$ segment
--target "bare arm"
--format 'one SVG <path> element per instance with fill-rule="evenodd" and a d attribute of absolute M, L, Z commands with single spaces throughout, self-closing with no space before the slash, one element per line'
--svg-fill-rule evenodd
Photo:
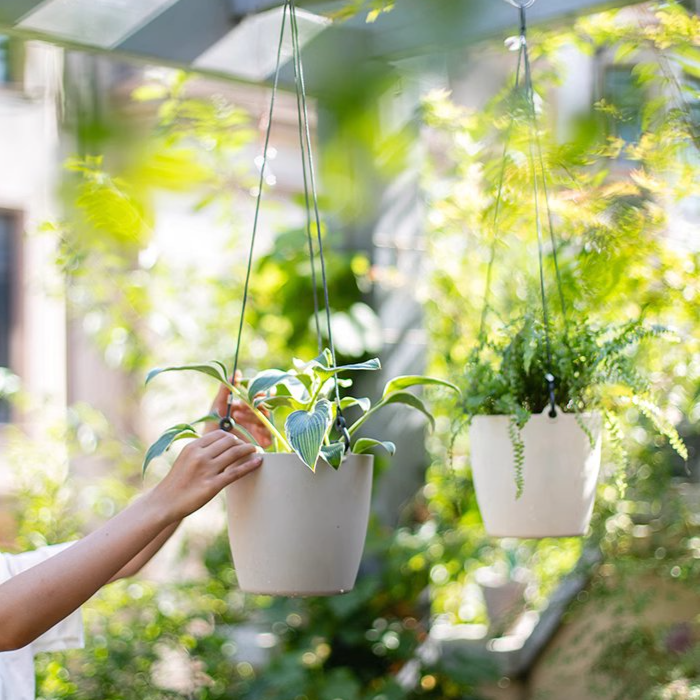
<path fill-rule="evenodd" d="M 132 562 L 138 563 L 141 553 L 145 559 L 158 540 L 162 544 L 181 519 L 206 503 L 227 485 L 260 466 L 262 460 L 254 453 L 256 448 L 223 431 L 214 431 L 186 446 L 168 474 L 159 485 L 94 532 L 59 554 L 0 585 L 0 652 L 24 647 L 73 612 L 105 584 L 114 579 Z"/>
<path fill-rule="evenodd" d="M 167 526 L 162 532 L 111 578 L 110 582 L 136 575 L 155 555 L 175 532 L 179 525 L 179 521 Z M 251 410 L 241 401 L 233 401 L 232 406 L 232 416 L 236 423 L 247 429 L 262 447 L 268 447 L 272 441 L 269 433 Z M 210 412 L 216 412 L 222 416 L 226 413 L 229 391 L 222 384 L 215 398 Z M 218 428 L 215 424 L 207 423 L 203 434 L 211 433 Z M 241 440 L 247 440 L 245 434 L 233 431 Z M 241 372 L 236 372 L 236 384 L 241 380 Z"/>
<path fill-rule="evenodd" d="M 174 533 L 182 521 L 178 521 L 170 524 L 164 529 L 135 556 L 110 579 L 110 583 L 114 581 L 135 576 L 158 552 Z"/>

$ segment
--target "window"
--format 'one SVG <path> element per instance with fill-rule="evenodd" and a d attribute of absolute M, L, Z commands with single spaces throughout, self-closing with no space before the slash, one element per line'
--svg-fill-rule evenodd
<path fill-rule="evenodd" d="M 8 37 L 0 35 L 0 84 L 5 84 L 11 82 L 11 67 L 10 42 Z"/>
<path fill-rule="evenodd" d="M 0 212 L 0 367 L 9 367 L 10 362 L 11 339 L 14 320 L 13 308 L 14 304 L 14 236 L 15 218 L 10 214 Z M 10 415 L 9 406 L 6 401 L 0 400 L 0 423 L 9 421 Z"/>
<path fill-rule="evenodd" d="M 622 139 L 627 143 L 635 143 L 642 134 L 642 110 L 644 102 L 644 93 L 637 83 L 631 66 L 615 66 L 606 67 L 604 75 L 603 96 L 607 104 L 611 106 L 614 110 L 609 119 L 609 129 L 611 134 Z"/>

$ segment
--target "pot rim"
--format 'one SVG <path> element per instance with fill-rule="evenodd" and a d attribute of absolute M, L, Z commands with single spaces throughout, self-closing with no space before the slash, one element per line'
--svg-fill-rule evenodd
<path fill-rule="evenodd" d="M 291 462 L 298 464 L 311 471 L 307 465 L 303 462 L 296 453 L 280 452 L 262 452 L 261 454 L 264 463 L 272 464 L 277 463 Z M 345 463 L 350 461 L 359 462 L 367 462 L 372 465 L 374 460 L 374 455 L 367 453 L 360 454 L 348 453 L 344 458 L 337 470 L 320 456 L 317 464 L 322 463 L 335 471 L 342 469 Z"/>
<path fill-rule="evenodd" d="M 557 407 L 559 412 L 566 417 L 580 416 L 584 418 L 602 417 L 602 411 L 595 409 L 591 411 L 581 412 L 569 412 Z M 480 419 L 494 418 L 503 419 L 510 419 L 514 414 L 475 414 L 471 419 L 471 425 L 475 420 Z M 548 417 L 549 406 L 542 413 L 531 413 L 530 418 L 541 416 Z M 556 417 L 550 420 L 555 421 L 559 417 L 559 413 Z"/>

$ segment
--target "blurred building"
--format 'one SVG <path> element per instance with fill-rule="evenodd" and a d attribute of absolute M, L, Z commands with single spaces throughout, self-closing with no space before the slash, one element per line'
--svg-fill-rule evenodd
<path fill-rule="evenodd" d="M 97 55 L 73 53 L 39 42 L 21 42 L 0 38 L 0 349 L 0 364 L 20 377 L 28 402 L 12 410 L 6 401 L 0 403 L 0 424 L 16 423 L 35 436 L 76 401 L 84 401 L 101 410 L 118 430 L 125 433 L 138 431 L 138 408 L 134 403 L 131 379 L 107 363 L 85 332 L 82 319 L 68 319 L 62 282 L 55 268 L 56 236 L 42 230 L 42 223 L 61 218 L 57 190 L 63 159 L 77 148 L 74 131 L 69 128 L 75 108 L 92 111 L 92 118 L 128 102 L 131 91 L 142 82 L 149 69 Z M 390 373 L 403 373 L 421 366 L 426 344 L 415 288 L 424 256 L 422 214 L 418 193 L 418 163 L 413 171 L 400 174 L 382 193 L 375 222 L 346 232 L 349 241 L 370 251 L 378 268 L 399 270 L 376 296 Z M 559 134 L 566 139 L 568 125 L 603 97 L 623 107 L 631 116 L 616 135 L 633 142 L 642 128 L 638 115 L 646 96 L 635 84 L 631 66 L 614 63 L 611 53 L 588 55 L 566 47 L 562 61 L 568 68 L 567 78 L 550 95 L 549 107 Z M 458 102 L 478 109 L 513 72 L 513 55 L 491 43 L 468 51 L 428 70 L 430 86 L 448 87 Z M 208 213 L 194 211 L 195 196 L 163 193 L 156 201 L 157 243 L 196 258 L 203 266 L 216 264 L 217 226 Z M 303 191 L 297 153 L 296 106 L 288 93 L 280 98 L 273 167 L 275 198 L 290 221 L 301 222 L 299 209 L 292 200 Z M 389 521 L 422 481 L 422 429 L 419 422 L 411 426 L 415 449 L 403 449 L 415 458 L 409 469 L 396 470 L 380 492 L 380 509 Z M 252 85 L 232 85 L 204 78 L 195 84 L 202 95 L 218 90 L 252 114 L 254 124 L 263 125 L 270 92 Z M 398 128 L 414 118 L 424 81 L 414 62 L 406 68 L 405 94 L 387 96 L 386 127 Z M 693 235 L 700 212 L 700 202 L 687 200 L 671 212 L 672 235 L 681 245 L 698 245 Z M 2 497 L 12 489 L 3 465 L 2 430 L 0 425 L 0 547 L 10 523 L 3 519 Z M 212 231 L 211 247 L 188 248 L 188 233 L 195 227 Z M 560 664 L 534 671 L 544 688 L 555 691 Z M 670 65 L 680 83 L 699 83 Z M 693 120 L 700 122 L 700 103 L 688 104 Z M 263 246 L 275 227 L 270 220 L 263 225 Z M 243 216 L 252 217 L 252 198 L 242 201 Z M 406 423 L 398 418 L 388 429 L 406 432 Z M 261 149 L 259 140 L 249 152 L 251 165 Z M 147 109 L 132 116 L 146 121 L 154 116 Z M 633 166 L 620 160 L 620 173 Z"/>

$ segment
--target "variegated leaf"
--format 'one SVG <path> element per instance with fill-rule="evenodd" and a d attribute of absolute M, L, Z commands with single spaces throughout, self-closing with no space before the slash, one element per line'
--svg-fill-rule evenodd
<path fill-rule="evenodd" d="M 301 460 L 315 472 L 315 466 L 325 437 L 332 424 L 332 408 L 330 402 L 325 399 L 321 399 L 316 404 L 313 411 L 309 412 L 301 410 L 295 411 L 288 416 L 285 425 L 285 430 L 288 441 Z"/>

